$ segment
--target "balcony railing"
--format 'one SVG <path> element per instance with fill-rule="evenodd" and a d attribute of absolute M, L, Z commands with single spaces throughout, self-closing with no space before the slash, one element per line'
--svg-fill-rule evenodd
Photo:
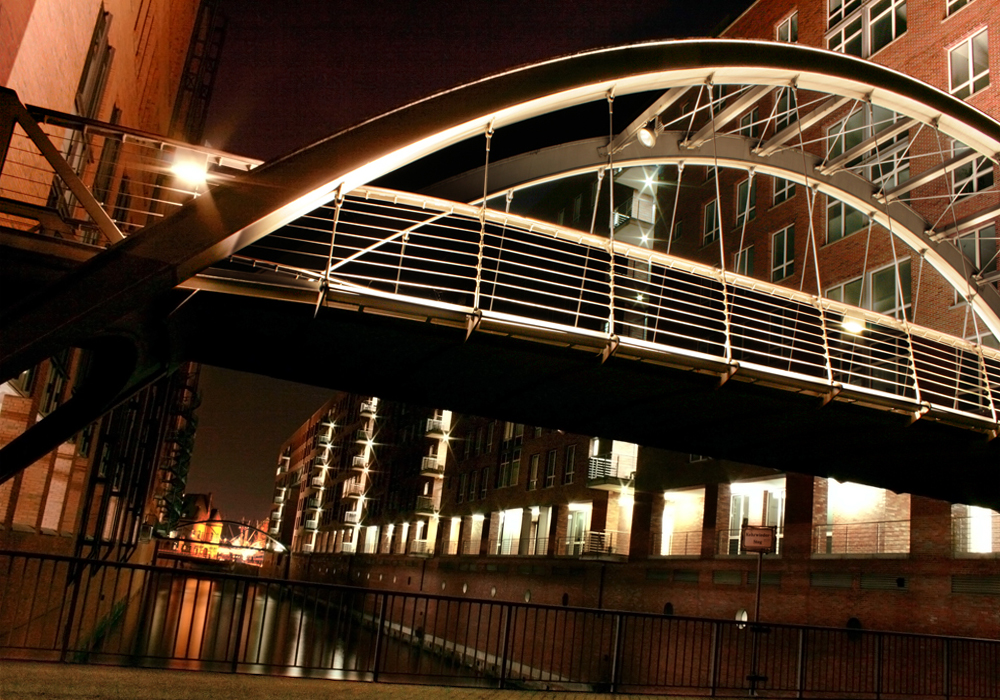
<path fill-rule="evenodd" d="M 617 484 L 622 480 L 632 480 L 634 476 L 636 466 L 634 458 L 630 456 L 605 454 L 590 457 L 588 461 L 588 482 L 604 482 Z"/>
<path fill-rule="evenodd" d="M 444 423 L 442 419 L 431 418 L 426 420 L 426 434 L 430 436 L 436 436 L 443 435 L 444 431 Z"/>
<path fill-rule="evenodd" d="M 628 532 L 606 531 L 586 531 L 581 535 L 557 539 L 557 554 L 572 556 L 627 555 L 629 551 L 630 536 Z"/>
<path fill-rule="evenodd" d="M 409 553 L 417 555 L 429 555 L 433 553 L 433 544 L 425 539 L 420 540 L 411 540 L 409 548 Z"/>
<path fill-rule="evenodd" d="M 362 455 L 355 455 L 352 459 L 352 469 L 363 469 L 368 465 L 368 460 L 366 456 Z"/>
<path fill-rule="evenodd" d="M 321 476 L 317 476 L 312 478 L 310 482 L 312 487 L 323 487 L 325 483 L 325 478 Z"/>
<path fill-rule="evenodd" d="M 306 498 L 305 508 L 309 510 L 317 510 L 321 508 L 321 501 L 317 498 Z"/>
<path fill-rule="evenodd" d="M 314 531 L 318 530 L 319 526 L 319 519 L 307 519 L 304 524 L 305 529 L 310 531 Z"/>
<path fill-rule="evenodd" d="M 360 515 L 358 511 L 354 510 L 349 510 L 344 513 L 343 518 L 343 522 L 349 524 L 357 524 L 360 520 Z"/>
<path fill-rule="evenodd" d="M 443 554 L 448 555 L 457 555 L 459 551 L 460 546 L 460 542 L 457 540 L 445 540 L 442 545 L 442 550 Z"/>
<path fill-rule="evenodd" d="M 309 543 L 305 543 L 301 545 L 301 551 L 304 553 L 311 553 L 315 550 L 313 544 Z"/>
<path fill-rule="evenodd" d="M 815 526 L 813 530 L 813 553 L 823 554 L 867 555 L 872 554 L 899 554 L 908 553 L 910 548 L 910 521 L 906 520 L 847 523 L 838 523 Z"/>
<path fill-rule="evenodd" d="M 286 498 L 284 494 L 277 494 L 274 498 L 274 504 L 279 505 L 283 505 L 286 499 Z"/>
<path fill-rule="evenodd" d="M 371 418 L 375 416 L 377 411 L 377 406 L 375 402 L 361 402 L 360 409 L 360 415 L 365 418 Z"/>
<path fill-rule="evenodd" d="M 697 556 L 701 554 L 702 538 L 703 534 L 702 530 L 697 530 L 693 531 L 672 532 L 665 535 L 661 551 L 663 556 Z"/>
<path fill-rule="evenodd" d="M 355 442 L 359 444 L 367 444 L 371 439 L 371 434 L 369 430 L 361 428 L 357 430 L 355 434 Z"/>
<path fill-rule="evenodd" d="M 342 496 L 354 498 L 362 496 L 364 493 L 364 489 L 361 483 L 355 482 L 345 482 L 343 486 Z"/>
<path fill-rule="evenodd" d="M 341 553 L 348 554 L 352 554 L 356 553 L 356 543 L 349 541 L 345 541 L 341 543 Z"/>
<path fill-rule="evenodd" d="M 427 496 L 418 496 L 416 500 L 415 509 L 416 513 L 431 514 L 435 513 L 435 506 L 433 497 Z"/>
<path fill-rule="evenodd" d="M 421 465 L 421 474 L 443 474 L 443 465 L 439 464 L 437 457 L 426 456 L 422 458 Z"/>

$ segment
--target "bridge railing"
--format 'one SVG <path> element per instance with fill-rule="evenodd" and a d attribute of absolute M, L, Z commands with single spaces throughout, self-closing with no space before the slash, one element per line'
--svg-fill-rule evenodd
<path fill-rule="evenodd" d="M 895 318 L 635 246 L 501 212 L 389 190 L 366 187 L 354 191 L 341 204 L 322 207 L 245 250 L 229 264 L 251 264 L 318 280 L 327 276 L 331 294 L 351 303 L 361 295 L 423 308 L 429 317 L 437 312 L 465 313 L 477 323 L 514 333 L 524 330 L 567 345 L 585 345 L 722 374 L 733 373 L 752 381 L 767 381 L 823 395 L 995 430 L 1000 389 L 1000 352 Z"/>
<path fill-rule="evenodd" d="M 764 697 L 841 697 L 1000 698 L 1000 641 L 686 617 L 438 595 L 392 592 L 318 583 L 0 551 L 0 658 L 52 660 L 378 681 L 382 680 L 535 689 L 562 689 L 644 693 L 687 692 L 744 697 L 751 688 Z"/>

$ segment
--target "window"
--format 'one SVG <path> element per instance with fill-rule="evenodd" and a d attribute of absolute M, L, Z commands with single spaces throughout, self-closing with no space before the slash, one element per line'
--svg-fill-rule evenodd
<path fill-rule="evenodd" d="M 742 227 L 746 220 L 752 220 L 755 216 L 756 194 L 755 196 L 756 187 L 754 178 L 749 177 L 737 185 L 736 198 L 736 208 L 737 212 L 736 223 L 736 227 Z"/>
<path fill-rule="evenodd" d="M 779 42 L 797 42 L 798 36 L 798 25 L 797 12 L 796 12 L 778 24 L 776 31 L 776 37 Z"/>
<path fill-rule="evenodd" d="M 673 240 L 679 240 L 682 234 L 682 221 L 678 221 L 674 223 L 673 234 Z"/>
<path fill-rule="evenodd" d="M 794 90 L 790 87 L 786 87 L 781 89 L 779 94 L 776 115 L 776 130 L 780 131 L 791 125 L 796 120 L 797 104 Z"/>
<path fill-rule="evenodd" d="M 534 438 L 538 438 L 542 436 L 542 429 L 539 425 L 534 427 L 533 436 Z"/>
<path fill-rule="evenodd" d="M 477 485 L 479 473 L 475 471 L 471 473 L 470 477 L 468 495 L 468 499 L 470 502 L 475 500 L 476 496 L 477 489 Z"/>
<path fill-rule="evenodd" d="M 575 476 L 575 445 L 569 445 L 566 449 L 564 464 L 564 484 L 572 484 Z"/>
<path fill-rule="evenodd" d="M 717 114 L 722 110 L 724 103 L 724 86 L 720 84 L 711 86 L 711 101 L 712 99 L 711 108 L 713 114 Z"/>
<path fill-rule="evenodd" d="M 720 231 L 718 217 L 716 200 L 712 200 L 705 205 L 704 210 L 703 245 L 707 245 L 718 240 L 720 235 Z"/>
<path fill-rule="evenodd" d="M 582 201 L 583 197 L 581 193 L 575 196 L 573 203 L 573 208 L 572 217 L 574 222 L 576 222 L 580 219 L 582 212 Z"/>
<path fill-rule="evenodd" d="M 947 0 L 947 15 L 949 16 L 953 14 L 966 5 L 971 1 L 969 0 Z"/>
<path fill-rule="evenodd" d="M 527 488 L 527 490 L 534 490 L 538 488 L 538 477 L 540 458 L 540 454 L 534 454 L 530 456 L 529 471 L 529 478 Z"/>
<path fill-rule="evenodd" d="M 772 235 L 772 271 L 771 278 L 773 282 L 789 277 L 794 271 L 794 226 L 790 226 Z"/>
<path fill-rule="evenodd" d="M 464 442 L 464 454 L 463 459 L 467 460 L 470 456 L 471 452 L 472 442 L 471 435 L 466 435 Z"/>
<path fill-rule="evenodd" d="M 486 451 L 489 454 L 492 450 L 494 439 L 495 426 L 495 422 L 491 422 L 488 426 L 487 434 Z"/>
<path fill-rule="evenodd" d="M 857 278 L 827 289 L 826 294 L 827 298 L 853 306 L 862 306 L 861 294 L 862 290 L 862 277 Z"/>
<path fill-rule="evenodd" d="M 488 466 L 482 470 L 481 486 L 480 499 L 486 499 L 487 495 L 489 480 L 490 470 Z"/>
<path fill-rule="evenodd" d="M 953 172 L 954 182 L 953 190 L 957 200 L 992 187 L 994 182 L 993 165 L 986 157 L 982 156 L 958 168 Z"/>
<path fill-rule="evenodd" d="M 907 9 L 906 0 L 832 0 L 828 0 L 829 13 L 828 18 L 827 46 L 831 50 L 866 58 L 880 50 L 903 34 L 907 28 Z"/>
<path fill-rule="evenodd" d="M 911 300 L 911 267 L 909 258 L 899 262 L 899 285 L 896 284 L 897 278 L 895 264 L 870 273 L 870 301 L 869 308 L 874 311 L 900 318 L 905 310 L 908 316 Z"/>
<path fill-rule="evenodd" d="M 846 163 L 847 167 L 887 189 L 899 184 L 909 179 L 909 158 L 907 153 L 909 141 L 909 131 L 902 132 L 852 159 Z M 827 159 L 834 159 L 853 149 L 883 130 L 891 127 L 902 117 L 894 111 L 878 106 L 864 106 L 827 130 Z"/>
<path fill-rule="evenodd" d="M 484 429 L 481 425 L 477 430 L 475 448 L 475 455 L 477 456 L 481 455 L 483 443 L 484 437 Z"/>
<path fill-rule="evenodd" d="M 791 198 L 795 193 L 795 185 L 792 181 L 776 178 L 774 180 L 774 189 L 773 204 L 776 205 L 781 203 Z"/>
<path fill-rule="evenodd" d="M 48 378 L 39 407 L 39 413 L 46 415 L 56 409 L 62 403 L 64 390 L 69 378 L 69 351 L 66 350 L 50 358 Z"/>
<path fill-rule="evenodd" d="M 521 449 L 515 449 L 513 455 L 509 476 L 508 486 L 515 486 L 519 481 L 519 471 L 521 455 Z"/>
<path fill-rule="evenodd" d="M 739 124 L 739 135 L 749 138 L 758 138 L 760 134 L 759 109 L 755 107 L 741 118 Z"/>
<path fill-rule="evenodd" d="M 868 224 L 868 217 L 859 211 L 848 206 L 841 202 L 828 197 L 827 212 L 827 245 L 865 228 Z"/>
<path fill-rule="evenodd" d="M 754 260 L 754 246 L 750 245 L 734 254 L 734 264 L 733 269 L 738 274 L 749 276 L 753 276 Z"/>
<path fill-rule="evenodd" d="M 466 490 L 467 480 L 467 474 L 463 473 L 459 476 L 458 488 L 456 496 L 456 502 L 461 504 L 464 500 Z"/>
<path fill-rule="evenodd" d="M 547 457 L 545 485 L 546 488 L 554 486 L 555 484 L 557 454 L 557 450 L 549 450 Z"/>
<path fill-rule="evenodd" d="M 957 46 L 951 49 L 949 53 L 950 79 L 950 92 L 959 98 L 964 99 L 988 86 L 989 77 L 988 36 L 985 29 L 964 40 Z"/>
<path fill-rule="evenodd" d="M 870 48 L 869 55 L 875 53 L 896 39 L 906 31 L 907 21 L 907 15 L 906 0 L 881 0 L 872 5 L 870 11 Z"/>
<path fill-rule="evenodd" d="M 958 246 L 962 253 L 972 264 L 977 272 L 986 269 L 993 271 L 997 266 L 997 234 L 995 225 L 991 225 L 962 236 L 958 240 Z"/>

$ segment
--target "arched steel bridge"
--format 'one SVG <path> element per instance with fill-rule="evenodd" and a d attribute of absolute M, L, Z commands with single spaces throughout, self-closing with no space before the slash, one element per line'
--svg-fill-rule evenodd
<path fill-rule="evenodd" d="M 990 200 L 972 211 L 953 194 L 938 221 L 927 221 L 904 201 L 917 189 L 953 191 L 958 171 L 997 160 L 1000 127 L 994 119 L 925 84 L 864 60 L 793 45 L 721 41 L 662 42 L 591 52 L 517 69 L 419 101 L 261 167 L 233 176 L 234 156 L 207 154 L 229 180 L 119 242 L 2 315 L 2 377 L 11 377 L 69 343 L 93 349 L 91 376 L 77 396 L 2 450 L 7 476 L 177 361 L 189 358 L 432 403 L 812 473 L 832 475 L 955 500 L 1000 506 L 1000 449 L 996 437 L 1000 404 L 1000 352 L 917 325 L 725 271 L 727 255 L 720 242 L 719 267 L 696 263 L 632 242 L 585 232 L 512 214 L 489 205 L 568 173 L 615 173 L 617 168 L 668 163 L 734 167 L 787 180 L 847 204 L 911 248 L 969 303 L 982 330 L 1000 336 L 1000 294 L 954 243 L 957 236 L 1000 214 L 1000 205 Z M 442 168 L 442 157 L 462 162 L 462 144 L 496 143 L 550 114 L 576 115 L 579 108 L 620 104 L 633 100 L 628 126 L 564 143 L 558 134 L 528 150 L 509 150 L 484 168 Z M 892 127 L 861 135 L 838 153 L 815 153 L 802 135 L 831 114 L 875 107 L 892 113 Z M 881 150 L 907 128 L 948 143 L 907 180 L 887 178 Z M 108 238 L 122 237 L 116 222 L 77 183 L 71 189 Z M 770 105 L 757 136 L 743 134 L 733 120 L 757 102 Z M 653 123 L 658 137 L 652 150 L 637 145 L 638 131 Z M 17 103 L 12 109 L 29 139 L 31 114 Z M 695 102 L 671 122 L 664 117 L 686 96 Z M 713 84 L 732 86 L 726 99 L 714 97 Z M 853 446 L 851 454 L 830 449 L 830 441 Z M 408 180 L 410 191 L 379 186 Z M 40 139 L 39 152 L 62 174 Z M 954 480 L 941 484 L 945 464 Z"/>

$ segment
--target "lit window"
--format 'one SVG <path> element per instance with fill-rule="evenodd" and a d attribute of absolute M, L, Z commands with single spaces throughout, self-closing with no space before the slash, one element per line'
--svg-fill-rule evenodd
<path fill-rule="evenodd" d="M 575 445 L 569 445 L 566 449 L 564 465 L 564 484 L 573 484 L 575 473 Z"/>
<path fill-rule="evenodd" d="M 753 276 L 754 260 L 754 246 L 750 245 L 734 254 L 734 271 L 738 274 L 749 276 Z"/>
<path fill-rule="evenodd" d="M 986 157 L 982 156 L 956 169 L 953 174 L 954 180 L 953 192 L 957 200 L 992 187 L 994 183 L 993 164 Z"/>
<path fill-rule="evenodd" d="M 702 244 L 707 245 L 718 240 L 720 233 L 716 200 L 711 200 L 704 206 L 704 220 Z"/>
<path fill-rule="evenodd" d="M 529 466 L 529 476 L 527 490 L 534 490 L 538 488 L 540 456 L 539 454 L 531 455 Z"/>
<path fill-rule="evenodd" d="M 789 226 L 772 235 L 772 264 L 771 277 L 772 281 L 782 280 L 794 273 L 794 226 Z"/>
<path fill-rule="evenodd" d="M 459 475 L 458 489 L 456 495 L 456 502 L 461 504 L 464 500 L 466 490 L 467 478 L 467 474 L 464 473 Z"/>
<path fill-rule="evenodd" d="M 557 451 L 555 450 L 548 451 L 546 468 L 545 487 L 551 487 L 555 485 L 556 466 L 557 458 Z"/>
<path fill-rule="evenodd" d="M 774 189 L 773 204 L 776 205 L 781 203 L 791 198 L 795 193 L 795 185 L 792 181 L 776 178 L 774 180 Z"/>
<path fill-rule="evenodd" d="M 950 92 L 960 99 L 964 99 L 980 91 L 989 85 L 989 71 L 988 38 L 986 29 L 964 40 L 949 52 L 950 78 Z"/>
<path fill-rule="evenodd" d="M 736 219 L 736 226 L 740 227 L 744 225 L 745 220 L 751 220 L 755 217 L 756 191 L 755 181 L 751 178 L 748 178 L 737 185 L 736 200 L 736 208 L 738 213 Z"/>
<path fill-rule="evenodd" d="M 776 31 L 776 37 L 779 42 L 797 42 L 798 38 L 798 20 L 796 12 L 778 24 Z"/>

